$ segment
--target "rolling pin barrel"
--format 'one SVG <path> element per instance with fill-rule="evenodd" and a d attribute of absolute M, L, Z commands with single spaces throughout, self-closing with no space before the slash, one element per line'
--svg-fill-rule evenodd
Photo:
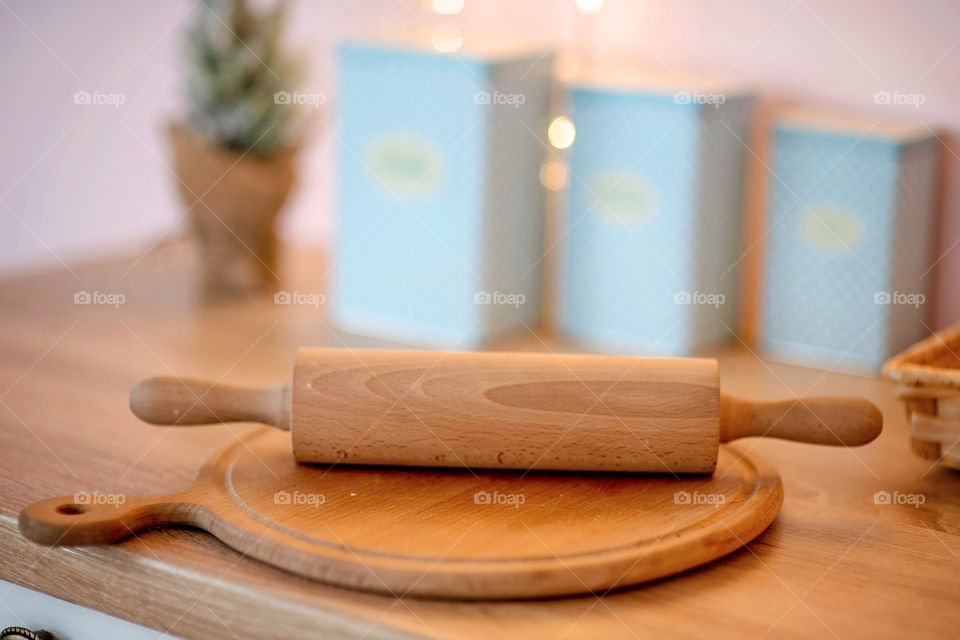
<path fill-rule="evenodd" d="M 713 360 L 640 358 L 588 355 L 469 353 L 385 350 L 357 352 L 335 349 L 300 349 L 293 377 L 292 435 L 294 456 L 302 462 L 440 466 L 491 468 L 709 473 L 715 468 L 718 445 L 719 383 L 717 363 Z"/>
<path fill-rule="evenodd" d="M 720 396 L 717 361 L 706 359 L 636 358 L 599 355 L 323 349 L 299 349 L 291 384 L 268 389 L 254 390 L 166 378 L 147 379 L 131 392 L 131 408 L 141 419 L 158 424 L 198 424 L 229 421 L 259 421 L 290 430 L 294 457 L 300 462 L 484 468 L 677 473 L 711 473 L 716 465 L 719 443 L 746 436 L 769 436 L 822 444 L 854 446 L 868 442 L 879 434 L 883 417 L 871 403 L 857 398 L 828 398 L 758 403 Z"/>

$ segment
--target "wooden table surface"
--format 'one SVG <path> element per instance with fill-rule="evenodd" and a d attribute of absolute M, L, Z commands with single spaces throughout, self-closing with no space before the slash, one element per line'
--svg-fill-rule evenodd
<path fill-rule="evenodd" d="M 40 547 L 20 537 L 15 515 L 30 501 L 82 491 L 143 495 L 173 492 L 187 486 L 204 459 L 253 426 L 163 429 L 142 424 L 127 411 L 129 388 L 143 376 L 176 374 L 242 384 L 270 383 L 288 377 L 297 345 L 384 346 L 377 341 L 332 332 L 323 307 L 274 305 L 271 297 L 241 304 L 202 305 L 194 298 L 188 258 L 176 247 L 0 282 L 0 578 L 186 638 L 298 637 L 627 638 L 648 636 L 742 638 L 813 637 L 957 637 L 960 633 L 960 474 L 910 455 L 904 415 L 888 382 L 766 362 L 738 343 L 718 353 L 724 392 L 765 400 L 807 395 L 852 394 L 869 398 L 884 410 L 885 432 L 876 442 L 859 449 L 838 449 L 760 440 L 743 441 L 779 470 L 785 487 L 785 504 L 773 525 L 745 548 L 708 566 L 637 588 L 595 596 L 529 602 L 455 603 L 378 596 L 312 583 L 243 557 L 205 533 L 188 529 L 152 530 L 113 546 L 73 549 Z M 323 260 L 315 254 L 291 252 L 284 267 L 287 291 L 324 292 Z M 493 346 L 506 349 L 574 351 L 574 346 L 530 333 Z M 73 304 L 77 291 L 124 294 L 121 306 Z M 877 491 L 921 496 L 908 504 L 876 504 Z M 3 620 L 15 625 L 14 613 L 0 607 Z"/>

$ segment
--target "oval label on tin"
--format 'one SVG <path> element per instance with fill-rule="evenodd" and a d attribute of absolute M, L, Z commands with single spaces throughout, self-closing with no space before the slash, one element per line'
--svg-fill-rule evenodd
<path fill-rule="evenodd" d="M 825 206 L 808 210 L 801 222 L 802 232 L 810 242 L 819 248 L 832 251 L 838 251 L 850 249 L 858 242 L 862 232 L 860 220 L 851 212 L 834 206 Z"/>
<path fill-rule="evenodd" d="M 435 190 L 440 182 L 442 170 L 442 154 L 428 141 L 415 135 L 407 134 L 389 134 L 378 139 L 371 145 L 368 155 L 368 166 L 375 179 L 396 196 L 403 197 L 415 197 L 428 195 Z"/>
<path fill-rule="evenodd" d="M 627 223 L 634 223 L 646 221 L 654 215 L 657 207 L 657 196 L 654 187 L 641 177 L 630 173 L 614 173 L 601 176 L 592 181 L 593 200 L 592 208 L 601 215 Z"/>

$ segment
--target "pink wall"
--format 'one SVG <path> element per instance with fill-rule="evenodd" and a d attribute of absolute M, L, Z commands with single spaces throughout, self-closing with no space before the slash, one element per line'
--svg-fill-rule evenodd
<path fill-rule="evenodd" d="M 431 13 L 429 0 L 355 0 L 348 2 L 294 1 L 290 39 L 310 60 L 307 89 L 328 93 L 328 107 L 320 113 L 321 124 L 302 159 L 303 184 L 285 217 L 288 238 L 320 245 L 330 236 L 333 134 L 322 129 L 337 107 L 333 92 L 334 42 L 364 30 L 452 22 L 502 35 L 509 31 L 554 42 L 557 49 L 580 48 L 599 58 L 657 65 L 667 73 L 708 72 L 752 83 L 764 92 L 764 105 L 791 98 L 873 113 L 919 119 L 943 134 L 944 177 L 937 260 L 931 328 L 960 321 L 960 30 L 960 3 L 951 0 L 893 1 L 851 0 L 609 0 L 598 16 L 580 16 L 570 0 L 466 0 L 462 15 L 440 19 Z M 10 272 L 109 251 L 131 251 L 175 227 L 179 209 L 163 162 L 170 162 L 161 124 L 179 112 L 177 37 L 190 1 L 106 0 L 51 5 L 25 0 L 8 0 L 0 9 L 0 75 L 3 79 L 0 115 L 6 127 L 0 170 L 0 271 Z M 80 89 L 123 92 L 128 99 L 121 109 L 77 107 L 70 97 Z M 881 90 L 923 94 L 920 108 L 875 106 L 872 95 Z M 758 233 L 763 169 L 755 173 L 750 230 Z M 747 266 L 755 268 L 760 255 L 755 249 L 747 257 Z"/>

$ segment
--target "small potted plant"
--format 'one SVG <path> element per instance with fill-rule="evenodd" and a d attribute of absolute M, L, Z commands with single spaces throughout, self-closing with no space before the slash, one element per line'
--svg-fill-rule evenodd
<path fill-rule="evenodd" d="M 276 219 L 293 186 L 296 149 L 292 141 L 293 107 L 289 98 L 296 72 L 291 59 L 281 49 L 281 34 L 286 5 L 281 2 L 261 14 L 252 12 L 245 0 L 204 0 L 196 9 L 196 18 L 185 35 L 188 113 L 185 121 L 171 124 L 170 131 L 179 190 L 188 213 L 190 231 L 198 248 L 204 293 L 213 297 L 242 294 L 266 287 L 276 279 Z"/>

